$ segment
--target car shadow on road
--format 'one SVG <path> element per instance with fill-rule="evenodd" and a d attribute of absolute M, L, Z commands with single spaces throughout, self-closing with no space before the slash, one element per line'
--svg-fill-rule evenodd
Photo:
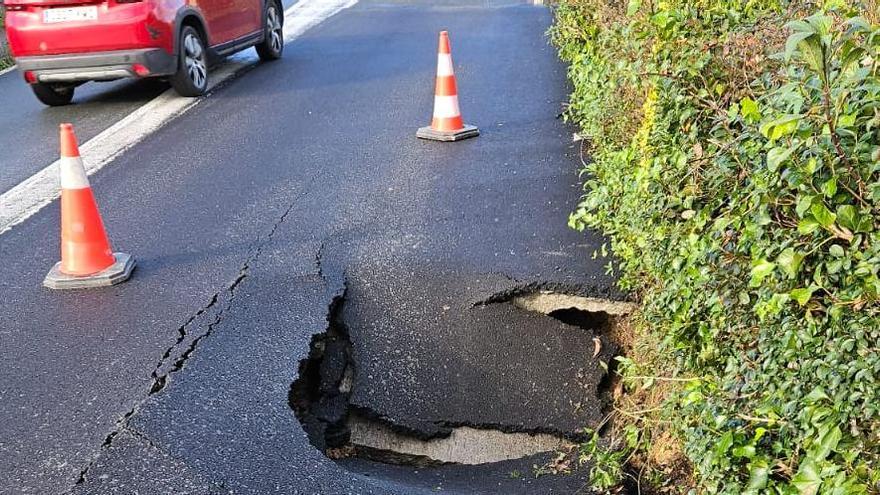
<path fill-rule="evenodd" d="M 150 100 L 167 90 L 170 86 L 167 81 L 149 78 L 151 79 L 114 81 L 109 83 L 97 82 L 87 83 L 79 87 L 74 101 L 76 105 L 124 103 L 146 101 Z"/>

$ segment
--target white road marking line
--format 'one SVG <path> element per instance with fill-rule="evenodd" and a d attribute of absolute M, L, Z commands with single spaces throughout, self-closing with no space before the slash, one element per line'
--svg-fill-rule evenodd
<path fill-rule="evenodd" d="M 84 161 L 87 174 L 91 176 L 125 151 L 141 141 L 174 118 L 182 114 L 200 102 L 202 98 L 186 98 L 180 97 L 170 88 L 88 141 L 80 144 L 80 151 Z M 60 196 L 59 179 L 59 159 L 0 196 L 0 234 L 7 232 L 16 225 L 20 224 Z M 285 11 L 284 25 L 285 41 L 288 42 L 300 36 L 309 29 L 344 9 L 356 4 L 358 0 L 301 0 Z M 249 52 L 237 54 L 211 73 L 209 90 L 257 62 L 258 58 Z"/>
<path fill-rule="evenodd" d="M 0 76 L 2 76 L 16 69 L 16 65 L 14 65 L 2 70 L 0 70 Z"/>
<path fill-rule="evenodd" d="M 290 41 L 300 36 L 307 30 L 339 12 L 356 4 L 358 0 L 332 0 L 328 1 L 302 0 L 285 11 L 284 27 L 285 41 Z"/>

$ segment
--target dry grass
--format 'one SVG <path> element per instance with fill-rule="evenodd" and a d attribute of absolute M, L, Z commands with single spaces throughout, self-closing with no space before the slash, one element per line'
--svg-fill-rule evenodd
<path fill-rule="evenodd" d="M 864 14 L 867 19 L 874 25 L 880 24 L 880 0 L 864 0 Z"/>
<path fill-rule="evenodd" d="M 621 435 L 627 426 L 634 425 L 641 430 L 646 448 L 633 454 L 629 460 L 629 469 L 631 474 L 640 478 L 639 485 L 644 487 L 648 479 L 663 480 L 665 484 L 652 488 L 659 493 L 685 493 L 694 486 L 691 464 L 683 452 L 682 441 L 672 424 L 663 418 L 664 407 L 668 398 L 678 393 L 686 383 L 678 379 L 672 380 L 659 376 L 653 379 L 653 384 L 647 387 L 645 378 L 618 380 L 613 389 L 614 409 L 614 420 L 611 435 Z M 668 362 L 658 351 L 661 347 L 658 337 L 635 316 L 615 321 L 613 336 L 626 357 L 637 363 L 639 376 L 671 372 Z"/>

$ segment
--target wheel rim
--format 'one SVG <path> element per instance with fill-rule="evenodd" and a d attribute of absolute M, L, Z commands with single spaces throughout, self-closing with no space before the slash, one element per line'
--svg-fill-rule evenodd
<path fill-rule="evenodd" d="M 200 39 L 192 33 L 188 33 L 184 39 L 184 56 L 187 73 L 190 80 L 196 88 L 203 88 L 206 82 L 207 74 L 204 50 Z"/>
<path fill-rule="evenodd" d="M 267 15 L 267 27 L 269 38 L 269 43 L 272 50 L 276 53 L 280 52 L 283 45 L 282 23 L 276 8 L 274 6 L 270 6 Z"/>

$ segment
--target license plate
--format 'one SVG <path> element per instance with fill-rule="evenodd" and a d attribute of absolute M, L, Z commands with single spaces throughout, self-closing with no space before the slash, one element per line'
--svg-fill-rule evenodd
<path fill-rule="evenodd" d="M 51 8 L 43 11 L 43 17 L 44 23 L 53 23 L 79 21 L 88 21 L 97 19 L 97 6 L 84 6 L 82 7 L 58 8 Z"/>

